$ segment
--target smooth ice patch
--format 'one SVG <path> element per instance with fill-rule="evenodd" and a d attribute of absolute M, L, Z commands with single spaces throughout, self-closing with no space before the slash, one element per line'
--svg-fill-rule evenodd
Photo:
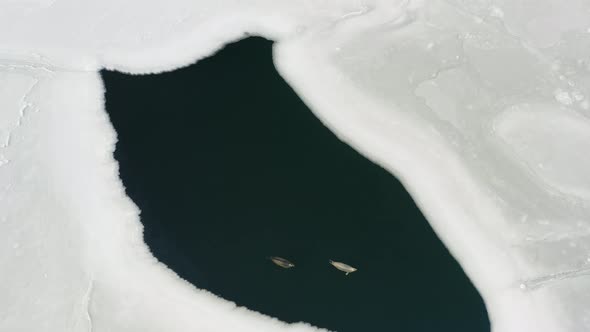
<path fill-rule="evenodd" d="M 531 104 L 525 103 L 510 107 L 497 119 L 494 125 L 495 131 L 510 147 L 513 151 L 515 160 L 519 160 L 544 183 L 563 193 L 577 196 L 590 200 L 590 138 L 590 120 L 578 114 L 573 109 L 543 104 Z"/>

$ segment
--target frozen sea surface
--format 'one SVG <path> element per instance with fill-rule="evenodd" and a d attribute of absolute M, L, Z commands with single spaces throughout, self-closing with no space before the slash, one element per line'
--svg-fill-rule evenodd
<path fill-rule="evenodd" d="M 590 108 L 590 0 L 382 1 L 206 1 L 140 2 L 90 1 L 83 4 L 73 0 L 33 1 L 0 1 L 0 192 L 1 282 L 0 329 L 10 331 L 185 331 L 191 329 L 218 331 L 314 330 L 306 325 L 287 325 L 235 306 L 186 284 L 153 258 L 143 242 L 137 207 L 125 196 L 112 155 L 116 137 L 104 110 L 103 89 L 97 70 L 108 68 L 135 73 L 159 72 L 187 65 L 250 33 L 276 40 L 275 63 L 280 73 L 325 125 L 352 147 L 399 177 L 433 227 L 484 298 L 494 331 L 585 331 L 590 329 L 590 226 L 588 137 Z"/>

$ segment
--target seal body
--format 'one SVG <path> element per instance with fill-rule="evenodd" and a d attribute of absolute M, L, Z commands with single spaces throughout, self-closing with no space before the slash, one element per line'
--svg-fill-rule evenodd
<path fill-rule="evenodd" d="M 329 260 L 329 263 L 339 270 L 345 272 L 345 275 L 348 275 L 350 273 L 357 271 L 357 269 L 347 264 L 340 262 Z"/>
<path fill-rule="evenodd" d="M 276 256 L 272 256 L 268 258 L 275 264 L 283 268 L 291 268 L 295 266 L 294 264 L 286 259 Z"/>

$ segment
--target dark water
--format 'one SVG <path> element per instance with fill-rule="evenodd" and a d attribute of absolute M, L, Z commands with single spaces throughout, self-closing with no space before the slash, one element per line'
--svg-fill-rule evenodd
<path fill-rule="evenodd" d="M 341 142 L 318 121 L 273 68 L 271 42 L 258 38 L 250 38 L 229 46 L 214 56 L 184 69 L 158 75 L 132 76 L 111 72 L 102 72 L 106 85 L 106 106 L 120 138 L 115 154 L 127 192 L 141 209 L 146 241 L 156 257 L 192 283 L 239 304 L 289 322 L 306 321 L 318 326 L 340 331 L 489 331 L 489 323 L 482 300 L 459 266 L 435 235 L 409 195 L 394 177 Z M 348 276 L 328 265 L 328 259 L 340 260 L 357 267 L 358 271 Z M 296 267 L 289 270 L 280 269 L 265 258 L 271 255 L 282 256 L 294 262 Z"/>

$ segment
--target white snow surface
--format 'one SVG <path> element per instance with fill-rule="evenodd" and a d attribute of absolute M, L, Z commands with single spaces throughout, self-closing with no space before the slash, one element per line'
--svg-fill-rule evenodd
<path fill-rule="evenodd" d="M 104 109 L 103 88 L 98 72 L 102 67 L 133 73 L 154 73 L 185 66 L 246 35 L 259 35 L 275 40 L 275 63 L 281 74 L 325 125 L 350 145 L 397 176 L 412 195 L 435 230 L 483 296 L 495 332 L 590 331 L 590 69 L 590 0 L 448 0 L 444 1 L 312 0 L 190 0 L 150 1 L 0 0 L 0 331 L 315 331 L 304 323 L 288 325 L 220 299 L 180 279 L 152 256 L 142 238 L 139 210 L 124 193 L 113 152 L 116 136 Z"/>

